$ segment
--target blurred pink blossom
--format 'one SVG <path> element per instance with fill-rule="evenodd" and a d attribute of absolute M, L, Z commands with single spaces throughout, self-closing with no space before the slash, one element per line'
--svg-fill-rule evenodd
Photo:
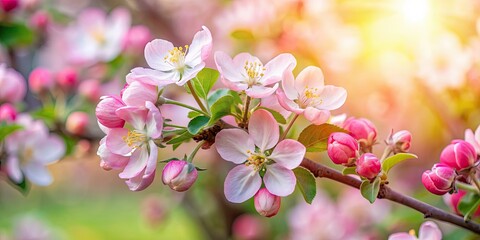
<path fill-rule="evenodd" d="M 11 122 L 15 120 L 17 116 L 17 112 L 15 108 L 12 104 L 8 103 L 3 103 L 5 104 L 0 105 L 0 122 L 4 121 L 9 122 Z"/>
<path fill-rule="evenodd" d="M 55 82 L 52 74 L 50 70 L 47 69 L 42 67 L 37 67 L 30 73 L 28 81 L 29 81 L 29 86 L 31 91 L 38 94 L 38 93 L 42 93 L 52 89 L 55 85 Z"/>
<path fill-rule="evenodd" d="M 480 126 L 478 126 L 474 134 L 471 129 L 469 129 L 465 130 L 465 141 L 466 141 L 472 145 L 475 149 L 477 153 L 477 155 L 480 155 Z"/>
<path fill-rule="evenodd" d="M 426 221 L 428 222 L 425 222 L 420 226 L 418 238 L 415 236 L 415 232 L 414 231 L 410 231 L 409 233 L 404 232 L 400 233 L 396 233 L 389 236 L 388 240 L 441 240 L 442 238 L 442 233 L 438 227 L 437 224 L 431 221 Z"/>
<path fill-rule="evenodd" d="M 0 63 L 0 102 L 8 102 L 15 103 L 21 100 L 25 97 L 26 91 L 26 85 L 25 80 L 21 74 L 11 68 L 7 68 L 5 64 Z"/>
<path fill-rule="evenodd" d="M 142 25 L 138 25 L 130 28 L 127 33 L 123 41 L 123 49 L 131 54 L 140 55 L 143 53 L 145 47 L 148 42 L 152 40 L 152 35 L 148 27 Z"/>

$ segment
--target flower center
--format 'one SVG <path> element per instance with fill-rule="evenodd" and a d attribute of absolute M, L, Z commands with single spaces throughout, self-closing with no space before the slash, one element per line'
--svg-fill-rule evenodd
<path fill-rule="evenodd" d="M 260 153 L 253 153 L 249 150 L 247 150 L 247 153 L 250 155 L 247 160 L 245 164 L 247 166 L 253 166 L 253 167 L 255 171 L 259 171 L 267 161 L 267 159 L 265 155 Z"/>
<path fill-rule="evenodd" d="M 123 136 L 122 138 L 129 147 L 134 149 L 139 147 L 144 143 L 146 142 L 147 138 L 147 137 L 144 133 L 137 130 L 133 130 L 128 132 L 127 136 Z"/>
<path fill-rule="evenodd" d="M 101 45 L 102 45 L 106 42 L 106 38 L 104 32 L 98 29 L 93 31 L 92 30 L 91 34 L 94 40 Z"/>
<path fill-rule="evenodd" d="M 20 162 L 22 165 L 28 163 L 33 157 L 34 151 L 32 147 L 25 147 L 21 153 L 19 157 L 20 157 Z"/>
<path fill-rule="evenodd" d="M 170 49 L 168 53 L 164 58 L 165 62 L 167 62 L 171 64 L 173 66 L 178 69 L 182 69 L 184 67 L 185 57 L 188 51 L 189 47 L 188 45 L 185 45 L 183 49 L 183 47 L 174 47 L 171 51 Z"/>
<path fill-rule="evenodd" d="M 255 61 L 252 62 L 246 61 L 244 67 L 245 70 L 247 74 L 248 80 L 247 78 L 247 83 L 249 87 L 253 86 L 254 85 L 258 82 L 258 80 L 264 76 L 264 72 L 266 69 L 261 62 Z"/>
<path fill-rule="evenodd" d="M 297 101 L 297 105 L 298 104 L 303 108 L 305 108 L 311 106 L 315 106 L 320 105 L 323 101 L 324 100 L 320 98 L 320 93 L 318 92 L 318 88 L 312 88 L 307 86 L 304 91 L 303 93 Z"/>

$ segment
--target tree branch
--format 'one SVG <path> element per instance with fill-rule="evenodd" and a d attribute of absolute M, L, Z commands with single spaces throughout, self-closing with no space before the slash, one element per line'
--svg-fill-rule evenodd
<path fill-rule="evenodd" d="M 378 197 L 380 199 L 386 199 L 411 208 L 423 213 L 425 218 L 431 218 L 450 223 L 462 227 L 478 234 L 480 234 L 480 225 L 472 221 L 466 221 L 460 216 L 452 214 L 423 202 L 395 191 L 385 185 L 382 185 Z M 359 179 L 349 176 L 344 175 L 338 171 L 308 159 L 305 157 L 301 164 L 301 166 L 306 168 L 312 172 L 315 177 L 326 178 L 348 185 L 355 188 L 360 188 L 361 182 Z"/>

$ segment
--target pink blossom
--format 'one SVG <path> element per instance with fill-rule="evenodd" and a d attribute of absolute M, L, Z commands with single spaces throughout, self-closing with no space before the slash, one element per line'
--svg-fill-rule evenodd
<path fill-rule="evenodd" d="M 447 206 L 448 206 L 457 214 L 461 216 L 463 216 L 463 215 L 459 210 L 458 208 L 460 203 L 465 196 L 467 195 L 467 191 L 459 189 L 458 188 L 457 192 L 450 194 L 445 194 L 444 196 L 444 200 Z M 473 215 L 473 216 L 477 217 L 480 216 L 480 209 L 477 209 Z"/>
<path fill-rule="evenodd" d="M 377 130 L 373 123 L 367 119 L 363 118 L 359 118 L 349 117 L 343 124 L 343 128 L 348 131 L 349 131 L 351 136 L 358 140 L 358 141 L 364 145 L 368 146 L 372 146 L 376 141 L 377 134 Z"/>
<path fill-rule="evenodd" d="M 70 26 L 66 34 L 70 51 L 69 52 L 69 60 L 74 63 L 91 64 L 101 61 L 110 61 L 120 54 L 122 48 L 123 40 L 129 29 L 131 20 L 129 12 L 125 9 L 121 8 L 117 8 L 112 11 L 108 17 L 103 10 L 95 8 L 90 8 L 82 11 L 78 17 L 77 22 Z"/>
<path fill-rule="evenodd" d="M 188 190 L 193 184 L 196 180 L 198 176 L 198 172 L 193 164 L 188 162 L 184 160 L 172 160 L 166 164 L 163 170 L 162 175 L 162 182 L 166 185 L 168 185 L 171 189 L 176 191 L 181 192 Z"/>
<path fill-rule="evenodd" d="M 90 101 L 95 103 L 99 100 L 101 95 L 100 90 L 100 84 L 97 80 L 93 79 L 89 79 L 89 80 L 82 81 L 79 85 L 78 90 L 80 95 L 85 97 L 86 98 Z"/>
<path fill-rule="evenodd" d="M 32 92 L 39 93 L 47 91 L 53 88 L 55 84 L 54 79 L 50 70 L 46 69 L 47 68 L 38 67 L 31 72 L 28 80 L 30 89 Z"/>
<path fill-rule="evenodd" d="M 310 66 L 301 71 L 295 80 L 292 73 L 285 74 L 285 78 L 282 82 L 282 89 L 277 90 L 277 96 L 281 105 L 286 109 L 297 114 L 303 114 L 305 118 L 314 124 L 321 124 L 326 122 L 330 116 L 330 110 L 334 110 L 340 108 L 346 100 L 347 94 L 346 90 L 343 88 L 330 85 L 325 86 L 323 74 L 320 68 L 312 66 Z"/>
<path fill-rule="evenodd" d="M 200 71 L 205 67 L 205 60 L 209 57 L 212 46 L 212 37 L 208 27 L 202 26 L 203 30 L 196 33 L 190 46 L 180 47 L 174 47 L 171 42 L 161 39 L 156 39 L 148 43 L 145 48 L 145 58 L 148 64 L 153 69 L 139 67 L 132 69 L 130 74 L 127 75 L 127 82 L 129 83 L 136 80 L 153 85 L 162 86 L 172 83 L 182 86 L 195 76 Z"/>
<path fill-rule="evenodd" d="M 278 196 L 271 194 L 266 188 L 262 188 L 255 194 L 254 199 L 255 208 L 260 215 L 267 217 L 271 217 L 275 216 L 278 212 L 280 208 L 281 204 L 281 198 Z"/>
<path fill-rule="evenodd" d="M 4 121 L 9 122 L 11 122 L 15 120 L 17 116 L 17 112 L 15 108 L 12 104 L 8 103 L 7 103 L 0 105 L 0 122 Z"/>
<path fill-rule="evenodd" d="M 394 153 L 404 152 L 408 152 L 410 148 L 412 136 L 410 132 L 406 130 L 402 130 L 397 132 L 393 134 L 393 129 L 387 140 L 386 139 L 388 145 L 392 148 Z"/>
<path fill-rule="evenodd" d="M 153 103 L 157 103 L 158 93 L 157 86 L 152 85 L 148 84 L 138 81 L 134 81 L 126 85 L 121 94 L 123 102 L 128 106 L 145 107 L 145 102 L 149 101 Z"/>
<path fill-rule="evenodd" d="M 478 126 L 474 134 L 471 129 L 467 129 L 465 132 L 465 141 L 466 141 L 472 145 L 475 149 L 477 153 L 477 155 L 480 155 L 480 126 Z"/>
<path fill-rule="evenodd" d="M 126 121 L 118 116 L 116 111 L 120 108 L 127 105 L 117 96 L 104 96 L 98 104 L 96 108 L 96 116 L 100 124 L 108 128 L 122 128 Z"/>
<path fill-rule="evenodd" d="M 426 189 L 430 192 L 437 195 L 443 195 L 452 190 L 454 186 L 456 175 L 455 170 L 448 166 L 441 163 L 434 165 L 431 170 L 425 171 L 422 175 L 422 182 Z"/>
<path fill-rule="evenodd" d="M 440 156 L 440 162 L 446 165 L 459 171 L 472 167 L 480 160 L 478 157 L 474 147 L 469 143 L 465 141 L 461 140 L 453 140 L 451 144 L 444 148 Z"/>
<path fill-rule="evenodd" d="M 136 54 L 137 55 L 144 51 L 144 49 L 147 43 L 152 40 L 152 35 L 148 27 L 141 25 L 137 25 L 139 26 L 134 26 L 129 29 L 124 39 L 123 44 L 123 48 L 128 52 L 132 54 Z"/>
<path fill-rule="evenodd" d="M 379 160 L 374 154 L 370 153 L 363 153 L 357 161 L 357 166 L 356 171 L 359 175 L 368 179 L 372 179 L 374 178 L 380 173 L 381 169 L 381 164 Z"/>
<path fill-rule="evenodd" d="M 327 153 L 331 160 L 336 164 L 342 164 L 348 166 L 354 165 L 358 154 L 358 142 L 352 137 L 345 133 L 337 132 L 331 134 L 328 139 Z"/>
<path fill-rule="evenodd" d="M 11 68 L 7 68 L 5 64 L 0 64 L 0 102 L 9 102 L 14 103 L 19 101 L 23 99 L 26 93 L 26 87 L 25 80 L 21 74 Z"/>
<path fill-rule="evenodd" d="M 89 123 L 89 117 L 87 113 L 83 112 L 72 112 L 68 117 L 66 123 L 66 129 L 71 133 L 78 135 L 82 135 L 86 133 L 87 127 Z"/>
<path fill-rule="evenodd" d="M 48 128 L 39 120 L 33 120 L 30 116 L 26 115 L 19 115 L 16 121 L 17 124 L 21 125 L 24 129 L 15 132 L 6 138 L 6 143 L 7 157 L 5 167 L 7 174 L 11 180 L 17 183 L 23 182 L 24 176 L 33 183 L 43 186 L 49 185 L 53 180 L 45 165 L 53 163 L 60 159 L 65 154 L 65 146 L 62 140 L 58 137 L 54 135 L 49 135 Z"/>
<path fill-rule="evenodd" d="M 3 11 L 8 12 L 9 12 L 17 8 L 20 4 L 20 0 L 0 0 L 0 6 Z"/>
<path fill-rule="evenodd" d="M 55 78 L 58 85 L 59 86 L 66 91 L 70 90 L 76 86 L 78 82 L 78 75 L 76 70 L 72 68 L 68 67 L 61 70 L 56 74 L 56 78 Z"/>
<path fill-rule="evenodd" d="M 248 125 L 249 133 L 239 129 L 225 129 L 217 134 L 215 143 L 217 151 L 223 159 L 239 165 L 232 169 L 228 174 L 225 180 L 224 187 L 224 192 L 226 197 L 230 202 L 241 203 L 254 196 L 260 188 L 262 184 L 262 178 L 259 173 L 265 171 L 263 181 L 267 190 L 272 194 L 283 197 L 292 193 L 295 187 L 296 181 L 295 175 L 291 169 L 297 168 L 305 156 L 306 148 L 296 140 L 286 139 L 279 142 L 279 127 L 272 114 L 265 110 L 257 110 L 252 114 Z"/>
<path fill-rule="evenodd" d="M 389 236 L 388 240 L 441 240 L 442 238 L 442 234 L 436 223 L 435 223 L 431 221 L 426 221 L 428 222 L 425 222 L 420 226 L 418 238 L 415 236 L 415 232 L 414 231 L 410 231 L 409 233 L 404 232 L 400 233 L 396 233 Z"/>
<path fill-rule="evenodd" d="M 105 142 L 106 149 L 99 153 L 109 155 L 109 152 L 113 154 L 112 156 L 116 158 L 119 156 L 128 157 L 129 159 L 122 172 L 119 174 L 120 178 L 125 179 L 128 186 L 132 191 L 139 191 L 144 189 L 150 185 L 153 181 L 155 174 L 157 162 L 158 149 L 154 141 L 161 137 L 163 126 L 163 119 L 161 114 L 157 107 L 152 102 L 145 102 L 145 108 L 128 106 L 122 107 L 116 110 L 116 114 L 127 123 L 132 128 L 113 128 L 108 130 Z M 111 162 L 110 159 L 102 159 L 106 163 Z"/>
<path fill-rule="evenodd" d="M 229 88 L 235 91 L 244 91 L 249 96 L 253 98 L 263 98 L 272 95 L 278 87 L 278 82 L 282 80 L 285 72 L 291 73 L 296 65 L 296 59 L 290 54 L 281 54 L 270 61 L 264 66 L 258 58 L 247 53 L 241 53 L 237 55 L 232 59 L 226 54 L 223 52 L 219 51 L 215 53 L 215 61 L 218 69 L 221 74 L 223 83 Z"/>

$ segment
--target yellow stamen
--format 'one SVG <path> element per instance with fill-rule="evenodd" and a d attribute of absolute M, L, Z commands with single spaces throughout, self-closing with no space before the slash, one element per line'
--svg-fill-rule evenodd
<path fill-rule="evenodd" d="M 246 163 L 244 164 L 247 166 L 253 166 L 253 167 L 255 171 L 259 171 L 267 161 L 266 157 L 263 154 L 253 153 L 249 150 L 247 150 L 247 152 L 250 156 L 248 158 Z"/>
<path fill-rule="evenodd" d="M 244 67 L 245 70 L 247 74 L 248 79 L 247 82 L 250 87 L 258 82 L 258 80 L 264 76 L 264 72 L 266 69 L 267 68 L 263 67 L 263 64 L 257 61 L 252 62 L 246 61 Z"/>
<path fill-rule="evenodd" d="M 323 100 L 323 99 L 320 98 L 321 94 L 320 93 L 319 95 L 318 88 L 312 88 L 307 86 L 304 91 L 303 94 L 297 102 L 301 107 L 316 106 L 322 104 Z"/>
<path fill-rule="evenodd" d="M 130 148 L 137 148 L 141 146 L 142 144 L 146 142 L 147 138 L 147 136 L 143 133 L 137 130 L 133 130 L 128 132 L 127 136 L 123 136 L 122 138 L 125 142 Z"/>
<path fill-rule="evenodd" d="M 92 37 L 100 44 L 102 44 L 106 42 L 106 38 L 104 32 L 100 30 L 95 30 L 91 32 Z"/>
<path fill-rule="evenodd" d="M 184 63 L 185 57 L 188 51 L 189 47 L 188 45 L 185 45 L 183 49 L 183 47 L 175 47 L 171 50 L 168 53 L 164 58 L 164 60 L 169 62 L 173 64 L 178 64 L 182 65 Z"/>
<path fill-rule="evenodd" d="M 409 231 L 409 235 L 410 235 L 415 237 L 416 235 L 415 231 L 416 230 L 412 229 Z"/>

